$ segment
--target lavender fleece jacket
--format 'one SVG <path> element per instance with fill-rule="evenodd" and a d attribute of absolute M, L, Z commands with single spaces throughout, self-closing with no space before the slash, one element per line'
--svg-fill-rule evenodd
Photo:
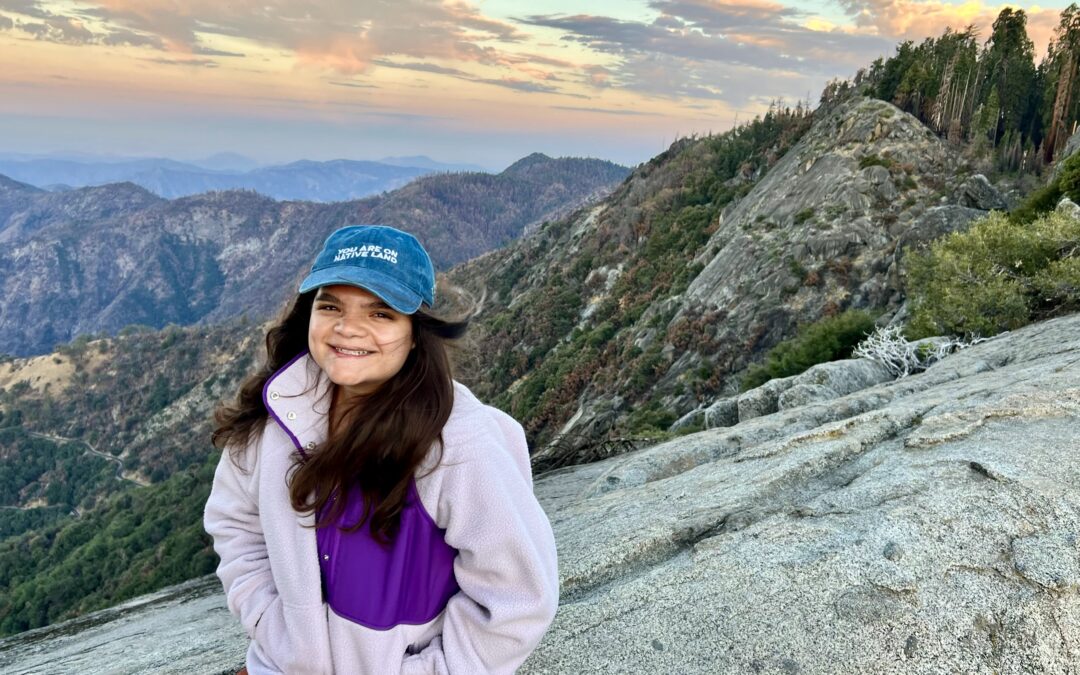
<path fill-rule="evenodd" d="M 437 467 L 433 457 L 419 472 L 415 483 L 423 507 L 445 534 L 445 541 L 458 551 L 453 568 L 459 589 L 436 619 L 420 625 L 401 624 L 385 630 L 369 628 L 337 615 L 323 601 L 314 516 L 298 514 L 292 509 L 285 480 L 297 449 L 312 450 L 326 439 L 329 383 L 311 358 L 302 356 L 273 376 L 265 389 L 270 417 L 263 433 L 245 452 L 239 469 L 223 451 L 205 510 L 204 524 L 221 559 L 217 572 L 227 594 L 228 609 L 238 616 L 251 641 L 246 662 L 250 674 L 463 675 L 513 673 L 539 642 L 558 609 L 558 580 L 555 544 L 549 521 L 534 497 L 526 442 L 520 425 L 503 412 L 480 403 L 465 386 L 456 383 L 453 411 L 443 430 L 444 450 Z"/>

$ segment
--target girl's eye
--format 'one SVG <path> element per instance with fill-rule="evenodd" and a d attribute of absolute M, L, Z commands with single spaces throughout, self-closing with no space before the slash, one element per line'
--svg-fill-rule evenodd
<path fill-rule="evenodd" d="M 372 315 L 376 318 L 392 318 L 390 315 L 384 312 L 376 312 Z"/>
<path fill-rule="evenodd" d="M 332 311 L 337 310 L 337 307 L 331 304 L 320 304 L 316 306 L 316 310 L 323 311 Z"/>

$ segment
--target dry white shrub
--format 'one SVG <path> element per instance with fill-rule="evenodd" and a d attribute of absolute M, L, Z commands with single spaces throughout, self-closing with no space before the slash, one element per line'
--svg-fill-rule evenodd
<path fill-rule="evenodd" d="M 896 377 L 902 377 L 925 370 L 931 365 L 956 351 L 981 342 L 984 338 L 974 338 L 969 340 L 954 338 L 933 338 L 912 342 L 903 337 L 900 326 L 895 325 L 878 328 L 854 349 L 853 355 L 859 358 L 866 358 L 882 364 Z"/>

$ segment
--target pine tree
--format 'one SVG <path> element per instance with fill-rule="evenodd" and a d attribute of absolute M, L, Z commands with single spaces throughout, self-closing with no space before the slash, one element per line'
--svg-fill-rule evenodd
<path fill-rule="evenodd" d="M 1075 3 L 1062 10 L 1059 22 L 1040 69 L 1044 83 L 1042 89 L 1045 101 L 1053 101 L 1053 105 L 1044 107 L 1041 118 L 1047 135 L 1043 146 L 1043 160 L 1049 162 L 1056 156 L 1067 140 L 1074 122 L 1080 114 L 1080 92 L 1076 91 L 1080 83 L 1077 72 L 1080 61 L 1080 8 Z"/>
<path fill-rule="evenodd" d="M 1036 86 L 1036 70 L 1034 62 L 1034 46 L 1026 31 L 1027 16 L 1022 9 L 1005 8 L 999 14 L 993 25 L 992 33 L 985 46 L 982 57 L 984 64 L 980 100 L 989 101 L 991 94 L 996 92 L 999 111 L 996 127 L 988 130 L 995 145 L 1001 140 L 1007 131 L 1016 131 L 1028 136 L 1034 131 L 1035 104 L 1038 100 Z"/>

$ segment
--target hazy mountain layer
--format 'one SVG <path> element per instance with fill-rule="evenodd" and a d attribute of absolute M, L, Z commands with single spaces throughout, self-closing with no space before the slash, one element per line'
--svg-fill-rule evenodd
<path fill-rule="evenodd" d="M 8 180 L 0 188 L 0 245 L 0 353 L 37 354 L 82 333 L 114 333 L 131 323 L 152 326 L 220 321 L 246 313 L 257 318 L 274 312 L 294 289 L 300 275 L 330 231 L 351 223 L 380 223 L 399 226 L 416 234 L 427 245 L 438 268 L 444 269 L 511 241 L 530 226 L 553 218 L 612 189 L 628 170 L 601 160 L 555 159 L 533 154 L 496 175 L 478 173 L 433 175 L 392 193 L 357 201 L 327 204 L 280 202 L 249 192 L 219 192 L 173 200 L 162 199 L 130 183 L 49 194 Z"/>
<path fill-rule="evenodd" d="M 243 170 L 217 169 L 164 159 L 133 160 L 118 162 L 89 162 L 50 159 L 0 160 L 0 173 L 22 182 L 49 189 L 67 189 L 130 181 L 164 198 L 175 198 L 213 191 L 244 189 L 254 191 L 274 199 L 331 202 L 353 200 L 395 189 L 420 176 L 439 171 L 463 171 L 466 165 L 444 165 L 416 156 L 416 165 L 394 159 L 389 162 L 338 160 L 320 162 L 304 160 L 287 164 Z"/>

